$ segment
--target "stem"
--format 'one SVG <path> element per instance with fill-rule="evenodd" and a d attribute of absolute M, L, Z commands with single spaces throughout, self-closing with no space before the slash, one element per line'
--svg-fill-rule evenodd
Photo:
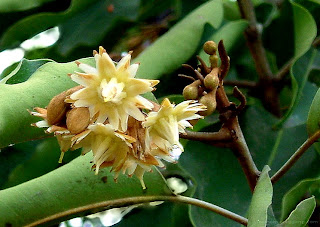
<path fill-rule="evenodd" d="M 273 76 L 269 63 L 266 56 L 265 50 L 263 46 L 261 35 L 261 29 L 257 22 L 255 13 L 253 5 L 250 0 L 238 0 L 238 4 L 241 14 L 244 19 L 248 20 L 249 26 L 245 32 L 245 36 L 247 41 L 247 44 L 249 48 L 255 64 L 256 69 L 260 79 L 269 78 Z"/>
<path fill-rule="evenodd" d="M 236 86 L 242 88 L 247 88 L 251 89 L 256 87 L 257 85 L 257 83 L 252 81 L 238 81 L 224 80 L 224 83 L 223 84 L 227 86 Z"/>
<path fill-rule="evenodd" d="M 190 140 L 205 142 L 227 142 L 232 140 L 232 138 L 231 134 L 229 130 L 225 128 L 222 128 L 218 131 L 220 132 L 200 132 L 186 131 L 186 134 L 180 134 L 180 138 L 182 138 Z"/>
<path fill-rule="evenodd" d="M 251 190 L 253 192 L 257 182 L 258 176 L 259 178 L 260 173 L 255 164 L 250 153 L 238 121 L 238 117 L 234 116 L 226 121 L 224 127 L 226 127 L 237 137 L 233 141 L 229 143 L 229 147 L 230 147 L 237 158 L 241 166 L 246 177 Z M 223 85 L 220 86 L 217 91 L 217 107 L 219 106 L 218 110 L 222 115 L 225 108 L 226 110 L 230 106 L 230 102 L 225 92 Z"/>
<path fill-rule="evenodd" d="M 273 184 L 279 180 L 284 174 L 288 172 L 288 171 L 299 159 L 308 149 L 308 148 L 320 138 L 320 130 L 319 130 L 306 140 L 290 158 L 275 174 L 271 177 L 271 180 Z"/>
<path fill-rule="evenodd" d="M 225 217 L 235 221 L 243 225 L 247 226 L 248 220 L 245 218 L 225 209 L 210 203 L 197 199 L 179 195 L 175 196 L 146 196 L 134 197 L 118 199 L 110 201 L 105 201 L 76 208 L 59 213 L 53 215 L 36 221 L 26 226 L 29 227 L 35 226 L 46 223 L 53 220 L 67 216 L 73 215 L 78 213 L 90 210 L 96 210 L 99 208 L 110 208 L 114 207 L 127 206 L 135 204 L 152 202 L 159 201 L 168 201 L 188 204 L 197 206 L 211 211 L 221 215 Z"/>
<path fill-rule="evenodd" d="M 253 160 L 240 127 L 237 116 L 233 118 L 231 122 L 231 126 L 237 136 L 237 139 L 233 142 L 231 144 L 231 149 L 238 160 L 244 172 L 250 187 L 251 191 L 253 192 L 260 174 L 260 172 L 257 168 Z"/>

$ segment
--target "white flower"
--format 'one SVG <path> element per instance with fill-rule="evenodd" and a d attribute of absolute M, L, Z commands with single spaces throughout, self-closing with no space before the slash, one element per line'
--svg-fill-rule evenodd
<path fill-rule="evenodd" d="M 161 109 L 157 112 L 150 112 L 147 117 L 145 122 L 142 123 L 147 129 L 149 144 L 154 144 L 161 149 L 165 151 L 171 150 L 174 146 L 178 146 L 183 152 L 183 147 L 179 141 L 179 133 L 185 133 L 185 128 L 193 126 L 187 121 L 202 118 L 202 116 L 195 114 L 199 111 L 202 111 L 206 109 L 206 107 L 196 101 L 192 100 L 185 101 L 175 106 L 175 105 L 170 103 L 169 99 L 165 98 L 161 104 Z"/>
<path fill-rule="evenodd" d="M 130 176 L 135 175 L 139 178 L 143 188 L 145 188 L 145 185 L 143 181 L 143 175 L 145 171 L 151 171 L 153 165 L 164 165 L 151 155 L 146 153 L 140 150 L 139 151 L 134 148 L 137 142 L 137 139 L 133 137 L 116 130 L 109 124 L 103 125 L 105 124 L 97 123 L 89 126 L 90 134 L 86 139 L 90 137 L 91 143 L 90 149 L 91 148 L 93 153 L 96 172 L 97 175 L 100 168 L 110 167 L 111 165 L 112 169 L 111 170 L 115 172 L 114 179 L 116 180 L 120 173 L 127 174 Z"/>
<path fill-rule="evenodd" d="M 104 49 L 100 46 L 99 53 L 95 52 L 94 55 L 96 62 L 96 68 L 90 66 L 82 63 L 77 63 L 80 69 L 86 73 L 80 73 L 72 74 L 71 77 L 77 83 L 84 86 L 84 88 L 72 94 L 69 101 L 73 103 L 75 107 L 88 107 L 90 112 L 91 118 L 97 116 L 97 123 L 103 123 L 107 120 L 115 129 L 119 129 L 123 131 L 127 131 L 127 125 L 128 117 L 131 116 L 140 121 L 144 121 L 144 115 L 141 111 L 141 109 L 149 109 L 153 108 L 153 104 L 149 101 L 141 96 L 140 95 L 153 90 L 153 87 L 160 81 L 156 80 L 138 79 L 134 78 L 139 66 L 138 64 L 130 64 L 131 55 L 129 54 L 124 57 L 116 66 Z"/>

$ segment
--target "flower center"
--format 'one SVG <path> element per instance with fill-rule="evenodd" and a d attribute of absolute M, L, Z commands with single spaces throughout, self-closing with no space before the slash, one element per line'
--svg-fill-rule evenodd
<path fill-rule="evenodd" d="M 108 83 L 106 80 L 107 79 L 103 79 L 100 85 L 101 93 L 102 98 L 104 102 L 107 102 L 120 103 L 122 99 L 126 97 L 126 92 L 123 91 L 124 87 L 124 83 L 118 83 L 116 78 L 112 78 Z"/>

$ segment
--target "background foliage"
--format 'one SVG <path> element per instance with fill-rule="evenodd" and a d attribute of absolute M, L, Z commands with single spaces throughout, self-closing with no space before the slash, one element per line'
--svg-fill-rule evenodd
<path fill-rule="evenodd" d="M 182 89 L 189 82 L 177 75 L 184 72 L 180 64 L 187 63 L 196 66 L 196 54 L 205 57 L 201 47 L 206 40 L 211 39 L 217 42 L 223 39 L 231 59 L 231 68 L 227 79 L 258 81 L 258 76 L 243 35 L 248 23 L 242 19 L 236 2 L 225 0 L 201 1 L 161 0 L 126 0 L 122 1 L 100 0 L 74 0 L 70 1 L 32 0 L 27 4 L 23 1 L 1 1 L 0 6 L 0 50 L 18 47 L 25 40 L 51 27 L 59 26 L 60 39 L 50 47 L 25 51 L 25 59 L 4 71 L 0 77 L 7 79 L 0 81 L 0 190 L 0 224 L 24 225 L 40 218 L 80 206 L 106 200 L 114 201 L 119 198 L 150 195 L 166 195 L 170 193 L 164 180 L 156 170 L 146 176 L 147 193 L 142 190 L 136 178 L 128 179 L 124 176 L 120 178 L 118 184 L 114 183 L 107 170 L 96 176 L 90 171 L 90 156 L 79 157 L 80 151 L 67 152 L 62 166 L 57 163 L 60 152 L 56 141 L 41 130 L 28 126 L 39 119 L 30 116 L 26 110 L 38 106 L 45 107 L 53 96 L 75 85 L 66 75 L 77 70 L 74 60 L 84 58 L 79 61 L 92 64 L 91 52 L 102 44 L 116 61 L 124 51 L 134 50 L 135 62 L 141 62 L 137 76 L 144 78 L 161 79 L 155 94 L 158 99 L 170 95 L 176 100 L 181 100 Z M 318 47 L 312 45 L 319 27 L 320 1 L 303 0 L 289 1 L 271 1 L 255 0 L 254 4 L 258 21 L 263 29 L 263 39 L 274 74 L 289 60 L 293 62 L 287 84 L 280 93 L 283 116 L 280 120 L 264 109 L 260 100 L 252 96 L 246 88 L 242 89 L 248 99 L 248 106 L 240 116 L 240 124 L 254 160 L 261 171 L 268 164 L 271 176 L 308 137 L 306 122 L 310 106 L 319 86 L 320 54 Z M 285 220 L 294 209 L 298 218 L 312 216 L 308 226 L 315 226 L 320 223 L 319 210 L 320 203 L 319 184 L 320 145 L 313 146 L 284 177 L 267 192 L 252 196 L 241 168 L 233 154 L 227 149 L 217 148 L 198 142 L 184 140 L 185 150 L 176 166 L 169 165 L 163 173 L 165 179 L 174 176 L 183 180 L 189 187 L 183 195 L 192 196 L 213 203 L 243 216 L 268 215 L 266 225 L 273 226 Z M 218 215 L 196 207 L 167 203 L 151 208 L 136 208 L 115 226 L 212 226 L 238 226 L 240 225 Z M 197 124 L 194 130 L 213 131 L 220 128 L 215 114 Z M 258 184 L 268 185 L 268 167 L 265 168 Z M 256 205 L 266 206 L 261 212 L 251 207 Z M 300 201 L 311 196 L 315 197 L 316 205 L 310 200 Z M 260 203 L 256 201 L 259 196 L 267 201 Z M 272 206 L 268 208 L 272 196 Z M 302 209 L 303 205 L 310 209 Z"/>

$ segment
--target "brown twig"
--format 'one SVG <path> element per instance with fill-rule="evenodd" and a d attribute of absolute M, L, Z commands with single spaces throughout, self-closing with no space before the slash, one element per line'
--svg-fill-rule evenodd
<path fill-rule="evenodd" d="M 289 170 L 299 159 L 308 149 L 314 143 L 320 138 L 320 130 L 319 130 L 306 140 L 290 158 L 275 174 L 271 177 L 271 181 L 273 184 L 277 182 L 283 175 L 289 171 Z"/>
<path fill-rule="evenodd" d="M 186 133 L 184 134 L 180 134 L 180 138 L 188 139 L 191 140 L 205 142 L 229 142 L 232 140 L 232 136 L 230 132 L 227 128 L 222 128 L 217 132 L 200 132 L 186 131 Z"/>
<path fill-rule="evenodd" d="M 38 220 L 32 223 L 27 224 L 26 227 L 31 227 L 45 224 L 51 221 L 63 218 L 64 217 L 69 216 L 88 211 L 93 210 L 99 210 L 103 208 L 121 207 L 126 206 L 137 204 L 148 203 L 158 201 L 168 201 L 172 202 L 188 204 L 200 207 L 208 210 L 223 216 L 234 221 L 239 223 L 245 226 L 248 224 L 248 219 L 241 216 L 223 208 L 207 202 L 194 198 L 178 195 L 167 195 L 169 196 L 161 195 L 147 196 L 143 196 L 131 197 L 99 202 L 71 209 L 66 210 Z"/>
<path fill-rule="evenodd" d="M 238 4 L 241 14 L 244 19 L 248 20 L 250 26 L 246 29 L 245 34 L 246 40 L 255 64 L 256 69 L 260 79 L 270 78 L 274 76 L 273 75 L 268 61 L 266 55 L 264 47 L 262 41 L 261 34 L 262 32 L 260 27 L 257 22 L 255 13 L 253 5 L 250 0 L 238 0 Z"/>
<path fill-rule="evenodd" d="M 245 174 L 251 190 L 253 193 L 258 178 L 260 173 L 255 164 L 250 153 L 239 124 L 237 115 L 232 114 L 232 111 L 236 111 L 236 107 L 230 102 L 225 92 L 222 81 L 220 81 L 220 85 L 217 91 L 216 100 L 217 98 L 217 109 L 221 116 L 226 116 L 223 122 L 224 122 L 223 127 L 227 127 L 230 131 L 235 137 L 229 145 L 233 152 L 237 158 Z M 220 41 L 218 51 L 219 49 L 219 54 L 221 59 L 228 59 L 225 55 L 227 55 L 223 44 Z M 229 61 L 223 61 L 221 60 L 222 64 L 222 68 L 226 69 L 230 66 L 223 66 L 223 64 L 229 64 Z M 231 114 L 224 114 L 230 112 L 231 110 Z M 227 71 L 223 73 L 227 74 Z M 227 117 L 230 116 L 230 118 Z"/>
<path fill-rule="evenodd" d="M 257 83 L 252 81 L 245 81 L 229 80 L 224 80 L 223 83 L 224 85 L 229 86 L 236 86 L 242 88 L 246 88 L 251 89 L 256 87 L 257 85 Z"/>

